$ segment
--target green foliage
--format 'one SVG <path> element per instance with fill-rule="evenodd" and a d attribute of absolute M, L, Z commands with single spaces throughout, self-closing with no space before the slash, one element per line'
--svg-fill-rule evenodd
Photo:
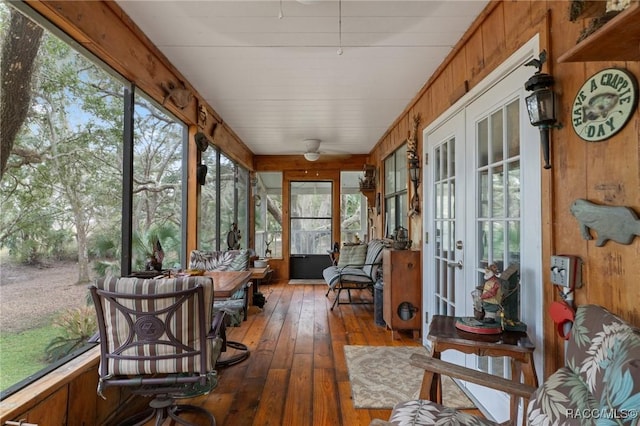
<path fill-rule="evenodd" d="M 79 308 L 69 309 L 61 314 L 54 320 L 53 325 L 61 330 L 61 334 L 52 339 L 45 349 L 46 361 L 53 362 L 60 359 L 86 344 L 87 339 L 93 335 L 97 330 L 96 317 L 94 308 L 90 306 Z"/>
<path fill-rule="evenodd" d="M 45 348 L 53 336 L 57 336 L 61 331 L 50 324 L 46 326 L 18 333 L 4 333 L 0 334 L 0 379 L 0 389 L 6 389 L 25 378 L 33 374 L 47 366 L 43 356 Z"/>

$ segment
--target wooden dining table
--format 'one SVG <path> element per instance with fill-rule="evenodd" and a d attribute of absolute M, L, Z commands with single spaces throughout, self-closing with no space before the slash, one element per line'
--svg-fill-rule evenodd
<path fill-rule="evenodd" d="M 203 276 L 208 276 L 213 279 L 214 293 L 214 298 L 222 299 L 231 297 L 235 292 L 244 287 L 249 281 L 251 277 L 251 271 L 206 271 Z M 247 299 L 245 296 L 245 302 Z"/>

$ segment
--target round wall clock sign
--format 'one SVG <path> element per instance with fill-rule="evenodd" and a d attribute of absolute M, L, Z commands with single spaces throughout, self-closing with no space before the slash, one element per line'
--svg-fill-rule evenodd
<path fill-rule="evenodd" d="M 591 142 L 603 141 L 611 137 L 623 128 L 634 113 L 638 102 L 638 84 L 634 75 L 624 69 L 608 68 L 597 73 L 588 79 L 579 90 L 572 104 L 572 122 L 574 130 L 582 139 Z"/>

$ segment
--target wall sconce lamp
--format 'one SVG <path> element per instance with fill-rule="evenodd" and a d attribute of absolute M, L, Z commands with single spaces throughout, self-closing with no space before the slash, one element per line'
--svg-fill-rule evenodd
<path fill-rule="evenodd" d="M 409 176 L 414 188 L 413 195 L 411 201 L 411 208 L 413 213 L 420 213 L 420 203 L 418 193 L 418 186 L 420 182 L 420 168 L 419 159 L 416 151 L 407 151 L 408 155 L 408 162 Z"/>
<path fill-rule="evenodd" d="M 540 137 L 544 158 L 544 169 L 551 169 L 549 161 L 550 142 L 549 135 L 551 128 L 561 128 L 562 124 L 556 124 L 555 98 L 555 94 L 550 87 L 554 85 L 554 77 L 541 71 L 542 66 L 546 61 L 547 52 L 543 50 L 540 54 L 539 59 L 533 59 L 525 64 L 525 66 L 535 66 L 538 71 L 526 81 L 524 86 L 527 91 L 532 91 L 532 94 L 526 97 L 526 105 L 528 112 L 530 121 L 532 125 L 539 128 L 540 133 Z"/>

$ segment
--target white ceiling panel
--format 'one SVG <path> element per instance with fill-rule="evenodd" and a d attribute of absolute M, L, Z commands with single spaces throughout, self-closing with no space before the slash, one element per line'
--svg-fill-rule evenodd
<path fill-rule="evenodd" d="M 331 152 L 368 153 L 428 79 L 488 2 L 484 0 L 456 1 L 369 1 L 359 0 L 241 1 L 124 0 L 118 2 L 123 9 L 255 154 L 298 154 L 304 151 L 304 138 L 318 138 L 322 140 L 320 151 Z M 281 6 L 283 17 L 278 18 Z"/>

